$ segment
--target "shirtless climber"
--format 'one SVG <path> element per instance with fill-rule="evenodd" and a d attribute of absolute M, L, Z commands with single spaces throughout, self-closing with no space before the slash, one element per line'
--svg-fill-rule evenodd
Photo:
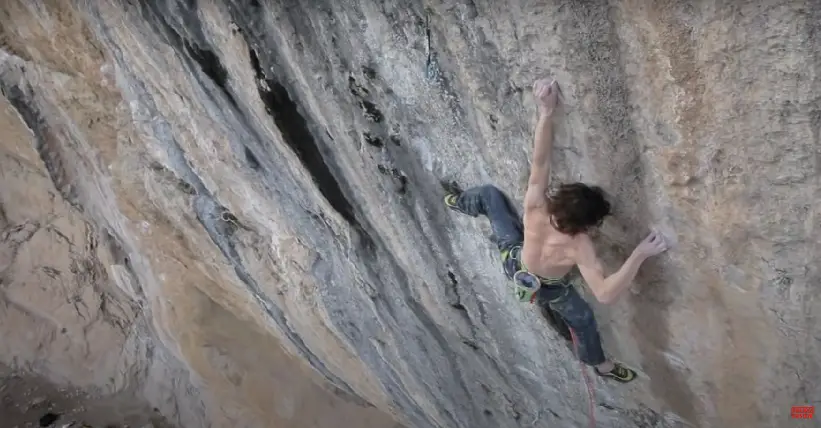
<path fill-rule="evenodd" d="M 539 116 L 535 132 L 533 158 L 527 190 L 525 196 L 523 222 L 505 195 L 496 187 L 489 185 L 472 188 L 463 192 L 453 192 L 445 195 L 445 204 L 453 210 L 472 216 L 485 215 L 490 221 L 493 232 L 493 239 L 501 252 L 504 270 L 509 279 L 513 280 L 520 300 L 535 302 L 555 328 L 569 341 L 575 333 L 579 360 L 595 367 L 597 374 L 623 382 L 629 382 L 635 378 L 635 372 L 621 364 L 607 359 L 604 354 L 594 315 L 588 304 L 570 284 L 570 272 L 575 265 L 599 302 L 610 304 L 630 285 L 643 261 L 666 250 L 667 244 L 663 236 L 654 231 L 638 245 L 618 271 L 606 278 L 591 239 L 587 232 L 601 224 L 604 218 L 610 214 L 610 206 L 600 188 L 580 183 L 562 184 L 548 194 L 548 187 L 553 135 L 552 128 L 552 116 L 558 101 L 558 83 L 550 80 L 539 80 L 532 86 L 539 108 Z"/>

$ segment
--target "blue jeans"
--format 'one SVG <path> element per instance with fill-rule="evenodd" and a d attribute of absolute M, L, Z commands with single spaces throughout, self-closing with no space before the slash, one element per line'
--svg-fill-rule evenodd
<path fill-rule="evenodd" d="M 597 365 L 606 362 L 594 314 L 588 303 L 582 298 L 571 284 L 568 282 L 562 285 L 544 285 L 538 290 L 536 302 L 553 328 L 566 339 L 571 340 L 567 325 L 576 334 L 579 360 L 589 365 Z M 504 270 L 508 278 L 512 280 L 513 274 L 522 268 L 519 250 L 524 243 L 523 221 L 505 194 L 495 186 L 484 185 L 466 190 L 458 197 L 457 206 L 464 213 L 473 217 L 484 215 L 489 219 L 493 233 L 492 240 L 501 252 L 509 252 L 510 256 L 503 260 Z"/>

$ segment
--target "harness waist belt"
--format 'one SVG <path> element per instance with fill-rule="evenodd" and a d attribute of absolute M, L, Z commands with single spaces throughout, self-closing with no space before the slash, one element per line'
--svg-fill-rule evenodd
<path fill-rule="evenodd" d="M 544 277 L 531 273 L 527 268 L 521 258 L 521 244 L 508 249 L 502 250 L 501 254 L 503 262 L 507 261 L 509 257 L 514 260 L 519 266 L 520 270 L 526 271 L 538 279 L 542 285 L 551 286 L 566 286 L 567 284 L 566 275 L 559 277 Z"/>

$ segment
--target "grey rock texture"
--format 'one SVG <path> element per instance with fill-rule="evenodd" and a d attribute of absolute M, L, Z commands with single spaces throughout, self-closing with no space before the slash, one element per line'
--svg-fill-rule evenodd
<path fill-rule="evenodd" d="M 556 128 L 555 180 L 582 180 L 602 185 L 615 201 L 615 213 L 597 236 L 608 269 L 612 271 L 653 224 L 677 241 L 673 250 L 644 266 L 631 292 L 609 307 L 594 305 L 608 354 L 639 369 L 641 378 L 628 386 L 595 380 L 595 416 L 601 427 L 768 427 L 788 424 L 790 406 L 819 401 L 821 285 L 821 186 L 821 5 L 810 1 L 660 2 L 447 1 L 102 0 L 63 2 L 8 1 L 1 9 L 0 87 L 4 96 L 1 227 L 2 322 L 19 330 L 38 323 L 76 328 L 59 343 L 49 329 L 40 340 L 17 333 L 0 345 L 0 361 L 103 394 L 130 392 L 180 426 L 269 426 L 276 421 L 292 422 L 300 404 L 281 399 L 297 381 L 271 375 L 268 358 L 282 345 L 352 409 L 372 405 L 411 427 L 578 427 L 587 423 L 587 397 L 578 363 L 532 307 L 514 302 L 490 242 L 487 221 L 447 213 L 440 202 L 444 186 L 494 183 L 519 201 L 524 194 L 535 109 L 528 88 L 537 77 L 552 76 L 561 81 L 564 97 Z M 63 289 L 67 296 L 37 306 L 33 294 L 53 295 Z M 53 255 L 56 272 L 31 251 Z"/>

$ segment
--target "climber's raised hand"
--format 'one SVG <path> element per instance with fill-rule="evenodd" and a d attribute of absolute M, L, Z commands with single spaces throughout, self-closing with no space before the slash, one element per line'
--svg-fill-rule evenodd
<path fill-rule="evenodd" d="M 541 79 L 534 82 L 533 88 L 533 92 L 540 109 L 540 113 L 546 115 L 551 115 L 558 102 L 558 95 L 559 91 L 558 82 L 553 79 Z"/>
<path fill-rule="evenodd" d="M 636 253 L 644 258 L 647 258 L 662 253 L 668 249 L 668 244 L 664 236 L 659 232 L 654 229 L 636 248 Z"/>

